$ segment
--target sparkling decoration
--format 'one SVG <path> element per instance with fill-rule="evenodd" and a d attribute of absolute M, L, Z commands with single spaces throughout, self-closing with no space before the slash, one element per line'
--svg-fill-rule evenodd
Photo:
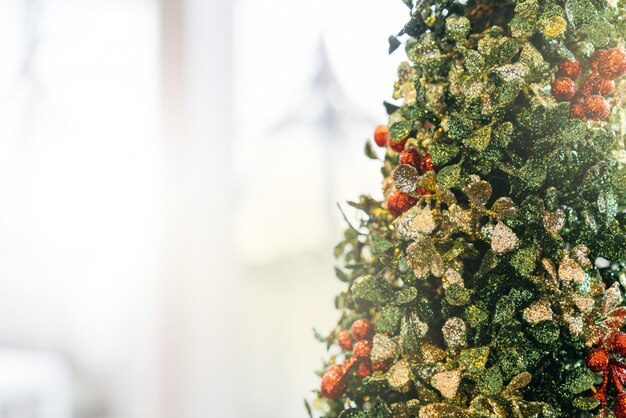
<path fill-rule="evenodd" d="M 397 76 L 383 107 L 387 117 L 364 147 L 365 154 L 379 169 L 382 184 L 373 196 L 362 195 L 340 205 L 348 225 L 333 253 L 339 261 L 334 271 L 343 288 L 334 300 L 339 319 L 326 335 L 315 331 L 315 337 L 329 350 L 318 372 L 322 384 L 308 408 L 309 416 L 395 418 L 626 417 L 626 213 L 626 80 L 626 8 L 617 0 L 525 0 L 507 1 L 405 0 L 408 21 L 403 27 L 389 28 L 389 50 L 403 49 Z"/>
<path fill-rule="evenodd" d="M 458 387 L 460 383 L 461 379 L 461 373 L 458 369 L 453 371 L 442 372 L 435 374 L 431 379 L 431 385 L 441 393 L 443 397 L 450 399 L 456 395 Z"/>
<path fill-rule="evenodd" d="M 611 80 L 603 79 L 601 79 L 598 83 L 598 92 L 600 95 L 605 96 L 609 95 L 613 93 L 615 89 L 615 82 Z"/>
<path fill-rule="evenodd" d="M 400 153 L 399 160 L 400 164 L 404 164 L 409 165 L 417 169 L 420 165 L 420 157 L 418 151 L 414 148 L 409 148 L 404 150 Z"/>
<path fill-rule="evenodd" d="M 626 333 L 620 332 L 614 337 L 612 344 L 612 349 L 618 354 L 623 357 L 626 357 Z"/>
<path fill-rule="evenodd" d="M 596 65 L 598 72 L 602 78 L 609 80 L 614 80 L 626 74 L 626 54 L 621 49 L 613 48 L 609 50 L 599 58 Z"/>
<path fill-rule="evenodd" d="M 552 84 L 552 95 L 556 100 L 561 101 L 568 101 L 572 99 L 576 93 L 576 83 L 571 79 L 567 77 L 557 77 Z"/>
<path fill-rule="evenodd" d="M 410 370 L 408 362 L 404 359 L 393 364 L 387 373 L 387 380 L 390 386 L 395 390 L 402 392 L 407 392 L 409 389 L 409 385 L 411 381 L 410 376 Z"/>
<path fill-rule="evenodd" d="M 597 120 L 604 120 L 609 116 L 610 112 L 610 107 L 608 103 L 604 97 L 597 95 L 592 95 L 587 98 L 583 101 L 586 116 L 590 119 Z"/>
<path fill-rule="evenodd" d="M 406 139 L 405 140 L 399 141 L 398 142 L 390 141 L 389 145 L 392 150 L 396 152 L 400 152 L 404 150 L 406 142 L 407 142 Z"/>
<path fill-rule="evenodd" d="M 592 397 L 599 401 L 601 405 L 605 406 L 608 401 L 608 397 L 607 393 L 610 383 L 614 386 L 618 395 L 615 400 L 614 405 L 614 411 L 616 414 L 623 412 L 625 402 L 624 399 L 625 394 L 622 383 L 626 375 L 626 364 L 611 355 L 602 347 L 597 347 L 588 353 L 586 360 L 587 366 L 592 372 L 602 372 L 602 382 L 600 387 L 592 391 Z"/>
<path fill-rule="evenodd" d="M 354 348 L 353 352 L 355 357 L 359 359 L 362 359 L 369 358 L 372 346 L 371 342 L 368 340 L 359 340 L 354 346 Z"/>
<path fill-rule="evenodd" d="M 587 355 L 587 365 L 593 372 L 598 372 L 606 370 L 609 364 L 609 356 L 605 349 L 600 347 L 593 350 Z"/>
<path fill-rule="evenodd" d="M 353 344 L 352 339 L 348 330 L 341 331 L 338 337 L 338 342 L 341 347 L 343 351 L 348 351 L 352 350 Z"/>
<path fill-rule="evenodd" d="M 388 336 L 383 334 L 376 334 L 373 339 L 372 349 L 370 354 L 372 362 L 384 362 L 393 358 L 397 356 L 398 352 L 398 346 L 396 342 Z"/>
<path fill-rule="evenodd" d="M 452 349 L 459 348 L 465 345 L 466 334 L 467 332 L 466 326 L 462 319 L 454 317 L 449 319 L 443 326 L 442 330 L 445 342 L 448 347 Z"/>
<path fill-rule="evenodd" d="M 417 199 L 407 193 L 396 190 L 388 196 L 387 202 L 387 206 L 390 213 L 394 216 L 399 216 L 408 210 L 417 203 Z"/>
<path fill-rule="evenodd" d="M 387 371 L 389 368 L 389 363 L 384 361 L 377 361 L 372 363 L 372 370 L 375 371 Z"/>
<path fill-rule="evenodd" d="M 492 236 L 492 240 L 491 244 L 492 248 L 496 253 L 500 254 L 511 251 L 516 248 L 519 244 L 519 240 L 513 230 L 502 222 L 499 222 L 493 229 Z"/>
<path fill-rule="evenodd" d="M 330 399 L 335 399 L 342 395 L 346 387 L 346 375 L 344 371 L 334 370 L 328 370 L 324 375 L 322 379 L 321 386 L 321 391 L 322 395 Z"/>
<path fill-rule="evenodd" d="M 380 147 L 386 147 L 391 141 L 391 137 L 387 126 L 385 125 L 380 125 L 378 126 L 377 126 L 374 132 L 374 139 L 376 144 Z"/>
<path fill-rule="evenodd" d="M 358 366 L 357 373 L 358 377 L 363 378 L 370 376 L 372 372 L 372 368 L 370 363 L 368 362 L 360 362 Z"/>
<path fill-rule="evenodd" d="M 583 120 L 586 119 L 586 115 L 585 108 L 581 103 L 572 103 L 570 107 L 570 116 L 571 118 L 575 118 Z"/>
<path fill-rule="evenodd" d="M 424 156 L 420 159 L 419 170 L 420 174 L 423 174 L 429 171 L 434 171 L 435 167 L 433 163 L 431 155 L 427 152 L 426 152 Z"/>
<path fill-rule="evenodd" d="M 537 324 L 543 321 L 549 320 L 553 320 L 553 314 L 549 300 L 545 299 L 536 302 L 524 310 L 523 315 L 524 319 L 528 322 L 532 324 Z"/>
<path fill-rule="evenodd" d="M 565 60 L 559 64 L 558 71 L 558 76 L 562 77 L 566 77 L 572 80 L 576 80 L 581 74 L 582 70 L 579 62 L 575 61 Z"/>
<path fill-rule="evenodd" d="M 617 418 L 626 418 L 626 393 L 622 392 L 616 397 L 613 408 L 613 411 L 616 417 Z"/>
<path fill-rule="evenodd" d="M 358 341 L 370 338 L 373 332 L 373 327 L 371 322 L 367 318 L 357 319 L 357 320 L 353 322 L 351 330 L 352 330 L 352 336 Z"/>

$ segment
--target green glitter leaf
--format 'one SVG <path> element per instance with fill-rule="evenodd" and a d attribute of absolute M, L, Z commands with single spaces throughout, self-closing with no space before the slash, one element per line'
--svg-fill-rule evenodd
<path fill-rule="evenodd" d="M 382 277 L 367 275 L 369 276 L 364 276 L 356 280 L 352 286 L 352 292 L 355 297 L 361 299 L 371 302 L 380 304 L 388 302 L 393 298 L 393 292 L 387 282 Z"/>
<path fill-rule="evenodd" d="M 572 372 L 567 378 L 565 382 L 564 388 L 570 393 L 577 394 L 587 390 L 591 388 L 594 384 L 595 376 L 592 371 L 585 367 L 579 367 Z"/>

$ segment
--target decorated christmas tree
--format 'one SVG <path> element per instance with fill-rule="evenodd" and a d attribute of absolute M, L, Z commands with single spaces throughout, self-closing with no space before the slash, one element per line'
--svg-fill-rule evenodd
<path fill-rule="evenodd" d="M 365 196 L 350 204 L 358 213 L 335 252 L 342 261 L 336 275 L 347 287 L 335 300 L 341 319 L 327 337 L 317 335 L 329 348 L 313 406 L 325 417 L 358 418 L 529 417 L 626 417 L 626 308 L 622 299 L 626 286 L 626 107 L 626 53 L 626 0 L 404 0 L 410 10 L 410 20 L 398 35 L 390 38 L 391 50 L 403 44 L 408 60 L 400 65 L 391 100 L 385 104 L 389 122 L 374 129 L 375 146 L 366 146 L 367 156 L 382 159 L 384 202 Z"/>

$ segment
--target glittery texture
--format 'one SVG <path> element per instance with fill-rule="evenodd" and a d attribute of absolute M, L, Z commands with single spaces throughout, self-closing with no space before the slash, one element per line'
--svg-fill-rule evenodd
<path fill-rule="evenodd" d="M 576 92 L 576 86 L 575 82 L 571 79 L 567 77 L 557 77 L 552 84 L 551 89 L 552 95 L 556 100 L 561 101 L 567 101 L 571 100 L 574 96 Z"/>
<path fill-rule="evenodd" d="M 461 374 L 460 370 L 455 370 L 451 371 L 441 372 L 434 375 L 431 379 L 431 384 L 434 388 L 438 390 L 444 398 L 452 398 L 456 395 L 457 391 L 461 378 Z"/>
<path fill-rule="evenodd" d="M 373 344 L 370 355 L 372 361 L 376 362 L 380 362 L 388 360 L 394 358 L 398 353 L 398 346 L 396 342 L 388 336 L 383 334 L 376 334 L 373 339 Z"/>
<path fill-rule="evenodd" d="M 498 222 L 494 228 L 491 237 L 491 247 L 496 253 L 501 254 L 512 250 L 516 248 L 519 244 L 519 240 L 513 230 L 502 222 Z"/>
<path fill-rule="evenodd" d="M 370 338 L 373 332 L 373 328 L 371 322 L 365 318 L 355 320 L 351 327 L 352 335 L 357 341 L 366 339 Z"/>
<path fill-rule="evenodd" d="M 387 373 L 386 377 L 389 384 L 393 389 L 402 392 L 406 392 L 409 390 L 410 378 L 410 369 L 408 364 L 406 360 L 402 360 L 393 364 Z"/>
<path fill-rule="evenodd" d="M 405 212 L 417 202 L 417 199 L 409 194 L 396 189 L 395 191 L 388 196 L 387 203 L 387 207 L 390 213 L 394 216 L 398 216 Z"/>
<path fill-rule="evenodd" d="M 393 177 L 395 181 L 396 188 L 402 192 L 407 193 L 413 193 L 417 188 L 417 183 L 419 175 L 417 171 L 412 165 L 403 164 L 398 166 L 394 172 Z"/>
<path fill-rule="evenodd" d="M 344 288 L 335 299 L 340 319 L 327 336 L 315 334 L 330 350 L 319 375 L 345 373 L 332 400 L 318 392 L 314 405 L 324 417 L 435 418 L 609 417 L 613 408 L 620 408 L 626 370 L 622 365 L 626 351 L 626 307 L 622 296 L 626 282 L 626 153 L 624 140 L 626 125 L 626 59 L 622 51 L 626 40 L 626 10 L 613 0 L 532 0 L 502 1 L 406 0 L 409 22 L 390 38 L 390 50 L 403 45 L 407 61 L 400 64 L 391 97 L 384 103 L 388 118 L 378 131 L 379 152 L 367 145 L 365 154 L 381 167 L 381 191 L 340 205 L 349 225 L 334 253 L 341 261 L 335 271 Z M 588 353 L 601 348 L 608 353 L 608 364 L 587 361 Z M 345 333 L 348 328 L 362 320 L 369 321 L 371 331 Z"/>
<path fill-rule="evenodd" d="M 533 305 L 532 305 L 525 309 L 523 315 L 526 321 L 532 324 L 536 324 L 540 322 L 545 320 L 549 320 L 553 319 L 553 313 L 550 304 L 550 302 L 546 299 L 535 302 Z"/>
<path fill-rule="evenodd" d="M 462 319 L 458 318 L 449 318 L 443 326 L 442 331 L 447 348 L 448 347 L 452 349 L 460 348 L 465 345 L 466 341 L 466 335 L 467 331 L 466 326 Z"/>
<path fill-rule="evenodd" d="M 558 69 L 558 76 L 563 77 L 567 77 L 575 81 L 581 74 L 582 70 L 579 61 L 573 61 L 565 60 L 559 64 Z"/>

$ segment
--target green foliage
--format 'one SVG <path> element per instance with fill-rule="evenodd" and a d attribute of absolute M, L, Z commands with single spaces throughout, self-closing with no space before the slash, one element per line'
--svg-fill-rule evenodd
<path fill-rule="evenodd" d="M 347 288 L 335 298 L 341 317 L 335 330 L 319 339 L 329 345 L 358 318 L 367 318 L 373 323 L 372 358 L 385 359 L 368 377 L 359 377 L 356 367 L 346 372 L 344 393 L 335 401 L 319 395 L 314 404 L 328 417 L 564 417 L 606 413 L 589 392 L 600 377 L 583 365 L 588 349 L 598 344 L 597 336 L 621 329 L 626 323 L 622 299 L 626 282 L 626 108 L 626 84 L 618 83 L 616 93 L 607 97 L 613 109 L 609 119 L 599 122 L 570 118 L 570 104 L 556 101 L 549 92 L 560 62 L 566 59 L 579 61 L 585 74 L 591 73 L 589 57 L 599 48 L 624 47 L 626 36 L 626 3 L 594 0 L 528 0 L 506 1 L 406 0 L 411 19 L 398 35 L 390 36 L 390 52 L 403 43 L 408 62 L 401 63 L 393 90 L 394 103 L 385 102 L 392 142 L 414 149 L 423 160 L 429 154 L 436 171 L 399 164 L 398 152 L 388 148 L 384 157 L 368 142 L 365 151 L 369 158 L 382 160 L 383 192 L 386 197 L 395 189 L 411 194 L 417 203 L 396 219 L 388 212 L 386 203 L 365 196 L 350 204 L 359 213 L 334 251 L 343 264 L 335 273 Z M 609 406 L 615 394 L 609 391 Z M 353 352 L 344 353 L 349 362 Z"/>

